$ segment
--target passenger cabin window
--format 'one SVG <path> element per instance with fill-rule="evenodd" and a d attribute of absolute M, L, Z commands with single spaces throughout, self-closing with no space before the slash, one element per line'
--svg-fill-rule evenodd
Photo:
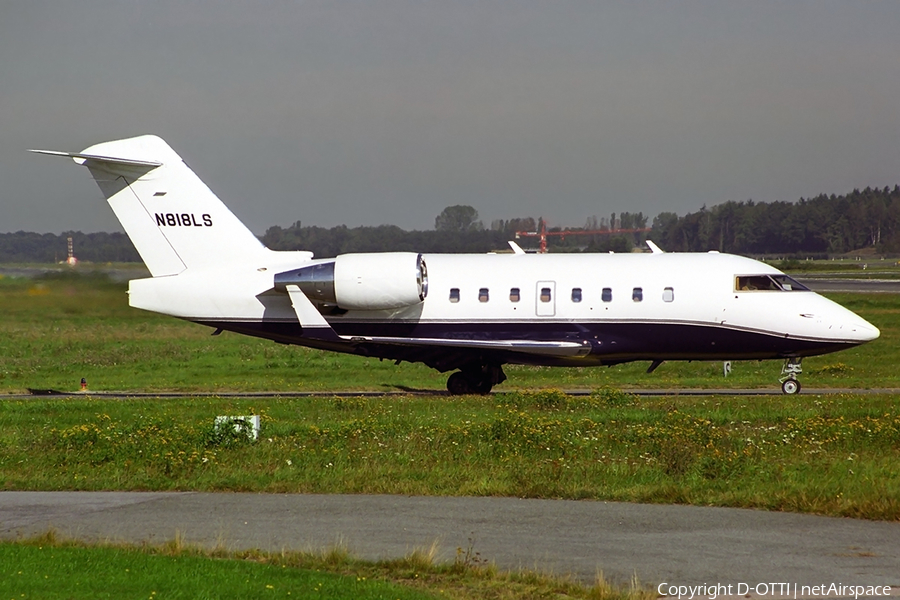
<path fill-rule="evenodd" d="M 580 303 L 582 300 L 582 288 L 573 288 L 571 296 L 572 302 L 576 303 Z"/>
<path fill-rule="evenodd" d="M 458 303 L 460 298 L 460 293 L 459 288 L 450 288 L 449 301 L 452 303 Z"/>
<path fill-rule="evenodd" d="M 634 287 L 636 288 L 633 288 L 632 300 L 635 302 L 641 302 L 643 298 L 643 295 L 642 288 L 638 287 Z"/>
<path fill-rule="evenodd" d="M 761 275 L 739 276 L 735 277 L 735 291 L 810 291 L 807 287 L 786 275 L 781 274 L 777 275 Z"/>
<path fill-rule="evenodd" d="M 611 288 L 602 288 L 601 298 L 603 302 L 611 302 L 612 300 L 612 292 Z"/>
<path fill-rule="evenodd" d="M 540 301 L 544 303 L 549 303 L 551 300 L 551 288 L 547 287 L 543 287 L 545 288 L 541 288 L 540 297 Z"/>
<path fill-rule="evenodd" d="M 663 302 L 674 302 L 674 289 L 671 287 L 665 287 L 663 293 Z"/>
<path fill-rule="evenodd" d="M 479 302 L 485 303 L 488 302 L 489 298 L 489 293 L 488 288 L 480 288 L 479 291 L 478 298 Z"/>
<path fill-rule="evenodd" d="M 515 287 L 510 289 L 509 300 L 512 302 L 519 302 L 520 300 L 520 288 L 515 288 Z"/>

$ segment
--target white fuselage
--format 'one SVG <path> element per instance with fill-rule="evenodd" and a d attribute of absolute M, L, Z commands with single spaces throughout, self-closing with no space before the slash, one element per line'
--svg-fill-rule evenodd
<path fill-rule="evenodd" d="M 634 361 L 772 358 L 788 358 L 787 378 L 799 372 L 799 358 L 852 347 L 879 337 L 878 329 L 837 304 L 804 289 L 772 267 L 746 258 L 714 253 L 667 254 L 654 247 L 654 254 L 555 254 L 421 255 L 413 253 L 349 254 L 314 261 L 310 252 L 274 252 L 264 247 L 161 137 L 146 135 L 96 144 L 80 152 L 35 151 L 69 158 L 88 168 L 153 277 L 130 282 L 130 305 L 270 340 L 368 356 L 424 363 L 442 371 L 460 369 L 447 380 L 450 393 L 485 392 L 504 379 L 502 364 L 593 365 Z M 791 379 L 782 390 L 795 394 L 800 386 Z"/>
<path fill-rule="evenodd" d="M 326 321 L 341 335 L 353 337 L 403 337 L 437 339 L 482 339 L 575 340 L 591 342 L 591 354 L 565 359 L 523 355 L 520 362 L 550 364 L 604 364 L 642 359 L 773 358 L 819 354 L 863 343 L 878 336 L 878 329 L 842 306 L 809 291 L 736 290 L 738 276 L 780 275 L 778 270 L 749 258 L 717 253 L 551 254 L 424 255 L 429 275 L 426 300 L 409 306 L 384 310 L 333 311 Z M 322 347 L 316 340 L 305 340 L 289 296 L 273 291 L 273 276 L 280 271 L 325 261 L 308 261 L 308 255 L 268 251 L 252 261 L 168 277 L 132 281 L 130 293 L 132 306 L 281 341 Z M 503 362 L 518 362 L 516 353 L 503 353 Z M 395 356 L 391 352 L 368 349 L 365 354 Z M 395 273 L 396 278 L 413 277 L 414 273 Z M 353 352 L 350 342 L 346 348 L 326 347 Z"/>

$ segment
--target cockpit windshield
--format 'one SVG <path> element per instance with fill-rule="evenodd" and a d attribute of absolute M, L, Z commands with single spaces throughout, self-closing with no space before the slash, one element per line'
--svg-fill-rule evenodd
<path fill-rule="evenodd" d="M 735 291 L 811 291 L 807 287 L 801 284 L 787 275 L 780 274 L 778 275 L 754 275 L 736 276 L 735 281 Z"/>

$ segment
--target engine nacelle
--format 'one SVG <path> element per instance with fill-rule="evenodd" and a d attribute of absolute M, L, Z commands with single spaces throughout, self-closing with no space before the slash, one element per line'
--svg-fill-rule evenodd
<path fill-rule="evenodd" d="M 421 254 L 399 252 L 391 253 L 343 254 L 332 260 L 277 274 L 275 278 L 275 287 L 280 291 L 286 291 L 286 285 L 297 285 L 310 300 L 334 304 L 345 310 L 379 310 L 399 308 L 414 305 L 423 301 L 427 295 L 427 269 Z"/>

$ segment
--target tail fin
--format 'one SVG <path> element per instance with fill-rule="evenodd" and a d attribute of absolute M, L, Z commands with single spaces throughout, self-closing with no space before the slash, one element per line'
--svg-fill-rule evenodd
<path fill-rule="evenodd" d="M 102 143 L 90 147 L 79 153 L 35 151 L 41 153 L 68 156 L 88 168 L 153 276 L 175 275 L 187 269 L 219 265 L 235 259 L 242 259 L 265 250 L 262 244 L 191 170 L 165 141 L 156 136 L 146 135 L 133 138 Z"/>

